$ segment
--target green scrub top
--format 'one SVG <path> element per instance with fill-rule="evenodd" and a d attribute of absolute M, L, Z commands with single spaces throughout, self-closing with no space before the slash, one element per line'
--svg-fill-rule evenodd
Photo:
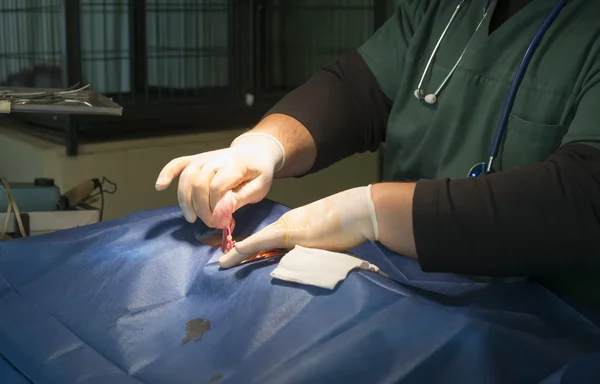
<path fill-rule="evenodd" d="M 383 156 L 383 177 L 385 181 L 414 179 L 464 178 L 475 163 L 488 161 L 489 152 L 511 81 L 533 37 L 555 4 L 557 0 L 534 0 L 489 34 L 489 25 L 493 8 L 474 37 L 460 64 L 439 95 L 437 103 L 431 106 L 413 95 L 434 47 L 456 8 L 458 1 L 446 0 L 401 0 L 395 13 L 359 50 L 384 92 L 393 102 L 389 118 Z M 543 161 L 562 144 L 583 143 L 600 149 L 600 1 L 569 0 L 545 34 L 533 56 L 516 96 L 494 170 L 499 171 Z M 439 47 L 431 68 L 422 86 L 426 94 L 434 92 L 454 65 L 480 22 L 487 0 L 466 0 Z M 593 300 L 600 306 L 600 286 L 579 277 L 548 282 L 554 289 L 567 290 L 589 297 L 593 288 Z"/>

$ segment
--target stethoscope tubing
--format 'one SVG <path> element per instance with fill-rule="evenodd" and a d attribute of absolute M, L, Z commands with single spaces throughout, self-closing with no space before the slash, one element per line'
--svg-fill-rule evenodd
<path fill-rule="evenodd" d="M 526 52 L 521 61 L 516 72 L 502 110 L 501 115 L 492 145 L 490 151 L 490 157 L 487 168 L 488 173 L 491 169 L 493 160 L 497 157 L 502 139 L 504 135 L 516 96 L 519 88 L 528 66 L 539 43 L 566 3 L 566 0 L 558 0 L 554 7 L 537 31 L 529 45 Z"/>

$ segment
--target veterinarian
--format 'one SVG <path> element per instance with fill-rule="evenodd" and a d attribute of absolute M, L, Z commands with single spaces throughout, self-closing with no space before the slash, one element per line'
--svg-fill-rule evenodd
<path fill-rule="evenodd" d="M 210 226 L 215 205 L 231 189 L 236 209 L 265 198 L 274 178 L 295 177 L 315 172 L 355 153 L 383 150 L 383 182 L 348 190 L 287 212 L 275 223 L 243 241 L 219 260 L 222 267 L 230 268 L 260 250 L 298 245 L 337 251 L 347 250 L 368 240 L 377 241 L 400 254 L 418 259 L 422 270 L 490 276 L 518 276 L 563 277 L 552 280 L 555 287 L 575 287 L 569 279 L 584 283 L 583 272 L 600 272 L 600 2 L 583 0 L 402 0 L 393 16 L 362 46 L 321 69 L 312 78 L 279 101 L 255 128 L 235 139 L 229 148 L 173 160 L 161 171 L 155 188 L 163 190 L 179 175 L 178 201 L 188 222 L 198 217 Z"/>

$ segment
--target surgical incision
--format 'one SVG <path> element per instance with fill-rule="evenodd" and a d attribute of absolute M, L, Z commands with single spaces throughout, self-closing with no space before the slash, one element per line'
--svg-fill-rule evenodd
<path fill-rule="evenodd" d="M 223 253 L 226 253 L 233 249 L 235 242 L 233 238 L 233 232 L 235 228 L 235 220 L 232 218 L 229 224 L 230 225 L 225 226 L 222 231 L 222 236 L 221 249 Z"/>
<path fill-rule="evenodd" d="M 220 247 L 225 254 L 229 250 L 224 248 L 224 240 L 227 241 L 227 246 L 230 246 L 229 251 L 237 241 L 241 241 L 245 238 L 240 237 L 232 238 L 233 227 L 229 230 L 213 230 L 197 235 L 196 238 L 201 242 L 206 245 L 217 248 Z M 287 251 L 280 249 L 274 249 L 272 250 L 262 251 L 251 257 L 243 261 L 242 264 L 263 259 L 268 259 L 283 256 Z"/>

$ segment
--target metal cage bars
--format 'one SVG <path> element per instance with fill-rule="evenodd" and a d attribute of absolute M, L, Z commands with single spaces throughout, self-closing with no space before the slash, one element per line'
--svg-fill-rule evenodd
<path fill-rule="evenodd" d="M 74 116 L 56 117 L 30 116 L 28 120 L 35 123 L 34 131 L 65 143 L 68 155 L 76 155 L 78 140 L 103 141 L 115 138 L 173 134 L 178 132 L 223 129 L 252 124 L 285 93 L 306 79 L 316 68 L 345 50 L 354 48 L 387 19 L 389 11 L 385 0 L 255 0 L 189 1 L 131 0 L 127 1 L 61 0 L 60 5 L 60 56 L 62 79 L 65 86 L 81 81 L 94 83 L 94 79 L 86 79 L 85 62 L 104 60 L 105 78 L 109 76 L 106 63 L 110 55 L 100 51 L 100 56 L 84 57 L 90 46 L 83 43 L 84 31 L 89 36 L 94 33 L 83 29 L 82 18 L 89 17 L 86 12 L 106 18 L 109 9 L 127 9 L 127 53 L 112 55 L 128 62 L 128 91 L 103 92 L 124 106 L 124 117 L 106 117 Z M 226 21 L 225 50 L 185 45 L 174 27 L 186 15 L 193 15 L 190 36 L 205 36 L 215 31 L 217 22 L 210 23 L 211 17 Z M 196 63 L 223 63 L 222 57 L 226 57 L 226 85 L 185 87 L 185 70 L 198 80 L 190 69 Z M 181 81 L 173 86 L 163 79 L 151 85 L 150 74 L 153 59 L 156 73 L 157 63 L 162 62 L 167 68 L 158 68 L 173 78 L 175 72 Z M 171 31 L 175 39 L 163 42 Z M 202 26 L 194 25 L 193 20 L 201 20 Z M 216 59 L 205 56 L 215 54 L 222 58 Z M 102 30 L 106 37 L 108 28 L 105 24 Z M 344 42 L 336 33 L 348 37 Z M 149 44 L 149 39 L 156 43 L 155 48 Z M 211 74 L 200 75 L 210 79 Z M 181 16 L 169 18 L 168 14 Z M 217 35 L 225 32 L 217 30 Z"/>

